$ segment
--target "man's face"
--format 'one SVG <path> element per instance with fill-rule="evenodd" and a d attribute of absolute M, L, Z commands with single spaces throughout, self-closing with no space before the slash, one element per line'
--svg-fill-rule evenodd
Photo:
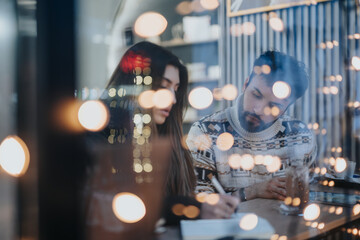
<path fill-rule="evenodd" d="M 249 83 L 245 82 L 245 88 L 243 96 L 241 105 L 243 109 L 240 109 L 239 116 L 242 127 L 248 131 L 253 132 L 258 132 L 263 130 L 271 126 L 274 121 L 285 112 L 287 108 L 291 103 L 288 98 L 284 99 L 280 99 L 276 97 L 273 93 L 272 86 L 269 86 L 266 81 L 262 79 L 261 75 L 255 75 Z"/>

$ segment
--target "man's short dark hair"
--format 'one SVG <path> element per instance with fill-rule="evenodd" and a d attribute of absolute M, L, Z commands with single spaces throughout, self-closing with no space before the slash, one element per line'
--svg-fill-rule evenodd
<path fill-rule="evenodd" d="M 277 81 L 283 81 L 289 84 L 291 88 L 291 97 L 294 101 L 303 95 L 308 87 L 309 77 L 305 69 L 305 64 L 286 54 L 276 51 L 267 51 L 262 54 L 255 60 L 252 72 L 249 78 L 249 84 L 254 76 L 259 75 L 271 86 Z M 271 72 L 263 70 L 267 68 Z"/>

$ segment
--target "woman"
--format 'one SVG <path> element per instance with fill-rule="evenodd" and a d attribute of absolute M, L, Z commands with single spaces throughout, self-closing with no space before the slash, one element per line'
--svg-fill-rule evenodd
<path fill-rule="evenodd" d="M 186 68 L 175 55 L 163 48 L 150 42 L 140 42 L 128 49 L 122 58 L 111 78 L 106 90 L 101 98 L 109 108 L 110 120 L 106 129 L 102 132 L 110 143 L 133 143 L 135 149 L 149 142 L 155 137 L 162 136 L 169 138 L 171 142 L 171 157 L 169 171 L 167 175 L 166 198 L 164 213 L 167 224 L 176 224 L 181 219 L 187 219 L 185 215 L 173 213 L 172 209 L 175 204 L 180 203 L 185 206 L 192 205 L 202 210 L 196 215 L 191 218 L 228 218 L 233 212 L 239 200 L 228 195 L 222 195 L 218 203 L 214 206 L 196 201 L 194 192 L 196 183 L 191 154 L 182 145 L 183 132 L 182 127 L 184 111 L 187 105 L 187 97 L 188 75 Z M 154 90 L 167 89 L 171 94 L 172 98 L 168 106 L 159 108 L 155 106 L 151 108 L 142 106 L 138 99 L 142 92 Z M 139 135 L 143 136 L 144 129 L 151 129 L 151 135 L 139 142 Z M 137 116 L 150 115 L 151 122 L 136 120 Z"/>

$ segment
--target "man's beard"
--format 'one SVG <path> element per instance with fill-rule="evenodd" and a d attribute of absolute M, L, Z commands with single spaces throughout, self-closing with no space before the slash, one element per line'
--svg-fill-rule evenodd
<path fill-rule="evenodd" d="M 272 123 L 265 124 L 258 115 L 245 111 L 241 111 L 239 115 L 240 121 L 241 126 L 247 131 L 252 132 L 259 132 L 269 127 Z M 254 118 L 258 120 L 258 123 L 256 124 L 246 119 L 248 116 Z"/>

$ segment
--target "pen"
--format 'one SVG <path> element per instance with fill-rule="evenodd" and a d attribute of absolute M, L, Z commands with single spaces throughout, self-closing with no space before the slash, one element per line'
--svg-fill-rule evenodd
<path fill-rule="evenodd" d="M 226 194 L 225 190 L 223 189 L 221 185 L 213 174 L 211 174 L 211 173 L 206 176 L 209 178 L 216 189 L 220 194 Z"/>
<path fill-rule="evenodd" d="M 209 178 L 216 189 L 220 194 L 226 194 L 225 190 L 224 190 L 219 182 L 213 174 L 211 174 L 211 173 L 206 176 Z M 238 208 L 237 206 L 234 210 L 234 213 L 236 213 L 238 209 Z"/>

